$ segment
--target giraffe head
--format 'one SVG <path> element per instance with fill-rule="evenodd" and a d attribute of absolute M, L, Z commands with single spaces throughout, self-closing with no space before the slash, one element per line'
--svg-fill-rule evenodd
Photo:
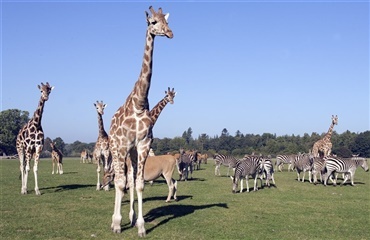
<path fill-rule="evenodd" d="M 176 94 L 176 92 L 175 92 L 173 87 L 171 91 L 169 86 L 168 89 L 168 91 L 165 91 L 166 96 L 165 97 L 172 105 L 174 102 L 174 98 Z"/>
<path fill-rule="evenodd" d="M 40 90 L 42 95 L 42 99 L 45 101 L 47 101 L 50 93 L 54 88 L 55 87 L 50 86 L 48 82 L 46 82 L 46 84 L 41 83 L 41 87 L 39 84 L 38 87 Z"/>
<path fill-rule="evenodd" d="M 333 116 L 335 115 L 332 115 L 332 123 L 333 125 L 337 125 L 338 123 L 338 119 L 337 115 Z"/>
<path fill-rule="evenodd" d="M 95 106 L 98 113 L 102 115 L 104 114 L 104 110 L 107 105 L 108 104 L 104 104 L 102 100 L 101 102 L 96 101 L 98 102 L 94 103 L 94 107 Z"/>
<path fill-rule="evenodd" d="M 55 143 L 54 142 L 50 142 L 50 146 L 52 150 L 53 149 L 55 148 Z"/>
<path fill-rule="evenodd" d="M 171 29 L 170 29 L 168 25 L 168 21 L 169 13 L 165 14 L 162 13 L 162 9 L 160 7 L 159 9 L 157 13 L 156 13 L 152 7 L 151 5 L 149 8 L 150 12 L 151 10 L 152 16 L 149 16 L 149 13 L 145 11 L 148 25 L 148 31 L 152 34 L 156 36 L 165 36 L 169 38 L 173 38 L 173 34 Z"/>

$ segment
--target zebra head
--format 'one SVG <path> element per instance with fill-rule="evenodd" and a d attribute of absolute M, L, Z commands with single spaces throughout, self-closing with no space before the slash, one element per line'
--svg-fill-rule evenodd
<path fill-rule="evenodd" d="M 230 176 L 230 177 L 232 180 L 232 193 L 236 193 L 238 186 L 238 179 L 236 177 Z"/>

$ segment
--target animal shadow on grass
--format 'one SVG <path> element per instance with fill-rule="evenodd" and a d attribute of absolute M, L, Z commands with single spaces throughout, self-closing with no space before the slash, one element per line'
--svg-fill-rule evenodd
<path fill-rule="evenodd" d="M 95 187 L 96 185 L 75 184 L 72 184 L 68 185 L 61 185 L 54 187 L 41 188 L 40 190 L 48 190 L 55 189 L 54 192 L 66 191 L 71 190 L 84 188 Z"/>
<path fill-rule="evenodd" d="M 159 218 L 165 217 L 166 218 L 162 220 L 150 228 L 145 231 L 149 233 L 158 227 L 165 224 L 171 220 L 176 218 L 183 217 L 190 214 L 194 213 L 196 210 L 200 210 L 215 207 L 229 208 L 228 207 L 226 203 L 218 203 L 216 204 L 209 204 L 197 206 L 191 205 L 185 205 L 175 204 L 167 205 L 157 208 L 155 208 L 151 210 L 144 216 L 145 222 L 150 223 L 154 221 Z"/>

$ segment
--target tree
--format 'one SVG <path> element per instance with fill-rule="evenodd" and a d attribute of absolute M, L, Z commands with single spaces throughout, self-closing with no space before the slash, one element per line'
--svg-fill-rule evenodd
<path fill-rule="evenodd" d="M 16 109 L 11 109 L 0 112 L 0 152 L 1 154 L 5 153 L 7 155 L 17 154 L 16 147 L 16 139 L 19 131 L 29 120 L 29 111 L 23 111 Z"/>
<path fill-rule="evenodd" d="M 189 145 L 192 139 L 193 139 L 192 136 L 192 129 L 189 127 L 187 131 L 184 132 L 182 136 L 185 140 L 188 145 Z"/>

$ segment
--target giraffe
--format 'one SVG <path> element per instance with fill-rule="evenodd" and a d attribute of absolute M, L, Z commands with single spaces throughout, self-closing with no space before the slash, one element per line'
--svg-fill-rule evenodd
<path fill-rule="evenodd" d="M 21 176 L 22 181 L 21 194 L 27 194 L 27 187 L 28 173 L 30 169 L 30 162 L 33 156 L 34 158 L 34 164 L 33 169 L 35 181 L 35 195 L 41 195 L 38 185 L 38 181 L 37 177 L 39 158 L 40 154 L 43 148 L 44 140 L 44 133 L 41 124 L 42 115 L 45 103 L 48 99 L 51 92 L 54 88 L 47 81 L 46 84 L 41 83 L 38 87 L 41 92 L 41 96 L 39 101 L 38 106 L 33 116 L 20 130 L 17 136 L 16 145 L 17 150 L 20 162 L 20 166 Z"/>
<path fill-rule="evenodd" d="M 88 160 L 88 153 L 87 149 L 85 149 L 81 152 L 80 159 L 80 163 L 85 163 L 85 160 L 87 164 Z"/>
<path fill-rule="evenodd" d="M 63 174 L 63 166 L 62 162 L 63 156 L 62 152 L 55 146 L 55 143 L 51 142 L 50 145 L 52 150 L 51 154 L 52 158 L 52 166 L 53 164 L 52 170 L 52 174 L 54 174 L 54 167 L 56 164 L 56 173 Z"/>
<path fill-rule="evenodd" d="M 98 116 L 98 121 L 99 133 L 97 141 L 95 145 L 94 151 L 93 154 L 95 161 L 97 165 L 97 183 L 96 190 L 100 190 L 101 186 L 100 181 L 100 165 L 102 162 L 104 169 L 104 173 L 108 171 L 110 167 L 111 161 L 109 147 L 109 142 L 108 135 L 105 130 L 104 127 L 102 116 L 104 114 L 104 110 L 107 105 L 103 103 L 103 101 L 99 102 L 97 101 L 94 105 L 96 108 Z M 109 189 L 109 184 L 103 187 L 107 192 Z"/>
<path fill-rule="evenodd" d="M 154 126 L 160 114 L 166 105 L 169 103 L 173 104 L 174 102 L 174 98 L 176 94 L 177 93 L 173 90 L 175 89 L 173 87 L 171 91 L 169 87 L 168 86 L 168 91 L 165 91 L 166 96 L 155 105 L 150 112 L 150 116 L 153 124 Z"/>
<path fill-rule="evenodd" d="M 142 195 L 144 188 L 144 166 L 152 140 L 152 129 L 153 125 L 149 111 L 148 95 L 151 81 L 152 71 L 152 62 L 154 42 L 155 36 L 165 36 L 172 39 L 173 35 L 167 21 L 169 14 L 163 14 L 160 7 L 157 13 L 150 5 L 149 9 L 152 14 L 152 17 L 145 10 L 147 25 L 146 38 L 143 61 L 141 71 L 132 91 L 127 98 L 125 102 L 117 111 L 112 118 L 109 134 L 109 145 L 112 157 L 112 165 L 115 175 L 114 181 L 115 189 L 115 204 L 111 227 L 114 233 L 121 233 L 121 204 L 124 193 L 124 189 L 128 180 L 130 191 L 130 205 L 129 218 L 132 226 L 136 225 L 138 229 L 138 236 L 143 238 L 146 234 L 142 209 Z M 136 191 L 138 202 L 138 217 L 135 222 L 135 212 L 133 208 L 134 198 L 134 186 L 136 187 Z M 137 169 L 133 170 L 136 165 Z M 134 179 L 135 174 L 136 180 Z"/>
<path fill-rule="evenodd" d="M 312 149 L 312 153 L 314 157 L 318 157 L 322 158 L 327 156 L 331 154 L 332 143 L 331 142 L 331 136 L 333 131 L 334 125 L 337 125 L 338 123 L 338 118 L 336 114 L 336 116 L 332 115 L 332 121 L 328 131 L 325 136 L 321 139 L 315 142 Z"/>

